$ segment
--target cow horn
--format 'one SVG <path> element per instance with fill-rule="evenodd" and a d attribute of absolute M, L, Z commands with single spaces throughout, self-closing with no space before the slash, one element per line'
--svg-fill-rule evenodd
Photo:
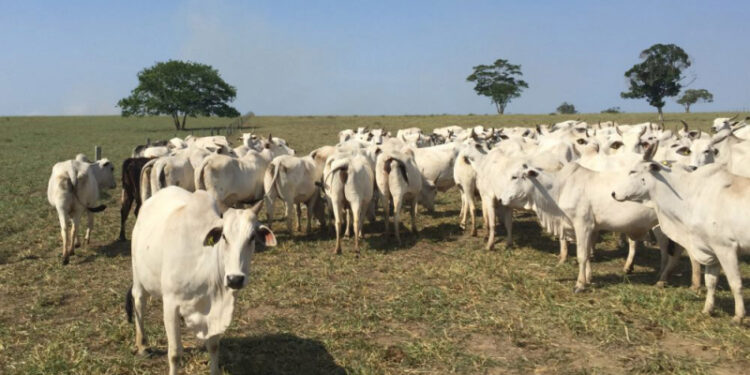
<path fill-rule="evenodd" d="M 269 132 L 268 141 L 271 142 L 272 140 L 272 133 Z"/>
<path fill-rule="evenodd" d="M 658 146 L 658 143 L 654 143 L 650 145 L 649 145 L 646 150 L 644 154 L 643 159 L 645 161 L 649 161 L 653 160 L 654 155 Z"/>
<path fill-rule="evenodd" d="M 647 129 L 645 126 L 644 126 L 639 134 L 639 139 L 646 133 Z"/>
<path fill-rule="evenodd" d="M 256 216 L 259 214 L 263 206 L 264 200 L 265 199 L 261 199 L 260 201 L 253 205 L 250 209 Z"/>
<path fill-rule="evenodd" d="M 536 130 L 537 133 L 541 135 L 542 133 L 541 127 L 540 124 L 536 124 L 535 126 Z"/>
<path fill-rule="evenodd" d="M 729 122 L 733 121 L 735 119 L 739 116 L 739 114 L 735 114 L 735 115 L 727 120 Z"/>
<path fill-rule="evenodd" d="M 622 136 L 622 132 L 620 128 L 618 127 L 620 126 L 615 126 L 615 129 L 618 135 Z"/>
<path fill-rule="evenodd" d="M 687 123 L 685 122 L 687 121 L 681 120 L 680 121 L 683 125 L 683 132 L 687 133 L 688 132 L 688 128 L 689 128 Z"/>

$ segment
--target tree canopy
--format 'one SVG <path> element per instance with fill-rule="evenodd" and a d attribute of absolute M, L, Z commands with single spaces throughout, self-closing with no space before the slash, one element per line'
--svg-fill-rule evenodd
<path fill-rule="evenodd" d="M 467 81 L 472 82 L 476 82 L 474 89 L 477 94 L 489 97 L 496 107 L 498 114 L 503 114 L 508 103 L 514 98 L 519 97 L 523 89 L 528 87 L 528 83 L 520 79 L 522 75 L 519 65 L 510 64 L 507 60 L 499 59 L 492 65 L 479 65 L 473 67 L 473 73 L 467 77 Z"/>
<path fill-rule="evenodd" d="M 713 102 L 713 96 L 708 90 L 704 89 L 687 89 L 683 94 L 676 102 L 684 106 L 686 114 L 690 112 L 690 106 L 700 101 L 706 102 L 710 103 Z"/>
<path fill-rule="evenodd" d="M 556 112 L 562 114 L 574 114 L 578 113 L 574 105 L 566 102 L 563 102 L 562 104 L 557 107 Z"/>
<path fill-rule="evenodd" d="M 238 111 L 226 103 L 235 100 L 236 94 L 236 89 L 221 78 L 217 70 L 209 65 L 192 62 L 170 60 L 166 62 L 159 62 L 154 65 L 139 72 L 137 76 L 139 83 L 137 87 L 131 91 L 131 95 L 118 101 L 117 106 L 121 108 L 122 116 L 167 115 L 171 116 L 176 129 L 184 130 L 187 117 L 207 116 L 236 117 L 240 115 Z"/>
<path fill-rule="evenodd" d="M 690 67 L 691 62 L 686 52 L 681 48 L 673 44 L 656 44 L 641 52 L 640 57 L 643 61 L 624 73 L 629 82 L 629 90 L 621 93 L 621 98 L 645 98 L 650 105 L 657 108 L 660 119 L 663 120 L 663 114 L 662 109 L 665 104 L 664 98 L 678 95 L 681 89 L 682 71 Z"/>

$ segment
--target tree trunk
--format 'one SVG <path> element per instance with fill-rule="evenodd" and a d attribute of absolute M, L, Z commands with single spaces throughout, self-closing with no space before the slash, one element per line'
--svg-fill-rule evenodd
<path fill-rule="evenodd" d="M 662 122 L 664 121 L 662 107 L 657 107 L 658 111 L 659 121 Z"/>
<path fill-rule="evenodd" d="M 186 113 L 184 114 L 183 115 L 181 129 L 183 130 L 187 129 L 185 128 L 187 113 Z"/>
<path fill-rule="evenodd" d="M 686 113 L 690 113 L 690 106 L 691 105 L 687 104 L 685 106 L 685 111 Z"/>
<path fill-rule="evenodd" d="M 499 115 L 503 115 L 504 113 L 505 108 L 505 104 L 501 103 L 495 103 L 496 107 L 496 109 Z"/>
<path fill-rule="evenodd" d="M 180 123 L 179 118 L 177 114 L 178 113 L 173 113 L 172 116 L 173 122 L 176 129 L 176 130 L 180 130 Z"/>

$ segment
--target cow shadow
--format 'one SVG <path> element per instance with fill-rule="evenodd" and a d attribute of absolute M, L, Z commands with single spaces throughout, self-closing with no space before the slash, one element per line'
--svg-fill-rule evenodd
<path fill-rule="evenodd" d="M 289 374 L 304 375 L 327 374 L 348 374 L 347 370 L 337 364 L 322 342 L 315 340 L 302 338 L 286 333 L 240 338 L 230 337 L 224 337 L 221 341 L 219 363 L 226 373 L 236 375 L 243 374 Z"/>

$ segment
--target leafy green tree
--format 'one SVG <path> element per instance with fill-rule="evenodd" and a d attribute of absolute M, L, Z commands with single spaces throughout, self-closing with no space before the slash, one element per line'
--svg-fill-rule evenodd
<path fill-rule="evenodd" d="M 687 89 L 683 94 L 676 102 L 684 106 L 686 114 L 690 112 L 690 106 L 700 101 L 706 102 L 710 103 L 713 102 L 713 96 L 708 90 L 704 89 Z"/>
<path fill-rule="evenodd" d="M 221 78 L 217 70 L 208 65 L 192 62 L 170 60 L 166 62 L 160 62 L 139 72 L 137 76 L 139 83 L 137 87 L 131 91 L 131 95 L 118 101 L 117 106 L 121 108 L 122 116 L 167 115 L 171 116 L 176 130 L 184 130 L 187 117 L 207 116 L 236 117 L 240 115 L 238 111 L 226 103 L 235 100 L 236 94 L 236 89 Z"/>
<path fill-rule="evenodd" d="M 519 65 L 510 64 L 507 60 L 499 59 L 492 65 L 479 65 L 473 67 L 474 72 L 466 78 L 468 82 L 476 82 L 474 89 L 477 94 L 489 97 L 496 107 L 498 114 L 503 114 L 508 103 L 514 98 L 519 97 L 523 89 L 528 87 L 528 83 L 520 79 L 522 75 Z"/>
<path fill-rule="evenodd" d="M 656 44 L 641 52 L 640 57 L 643 61 L 624 73 L 629 82 L 629 91 L 620 93 L 622 98 L 646 98 L 649 104 L 657 108 L 659 119 L 663 121 L 663 114 L 662 109 L 665 104 L 664 98 L 678 95 L 682 87 L 681 83 L 683 70 L 687 69 L 691 64 L 689 57 L 683 49 L 673 44 Z"/>
<path fill-rule="evenodd" d="M 559 106 L 557 107 L 556 112 L 560 114 L 574 114 L 578 113 L 574 105 L 566 102 L 564 102 Z"/>

